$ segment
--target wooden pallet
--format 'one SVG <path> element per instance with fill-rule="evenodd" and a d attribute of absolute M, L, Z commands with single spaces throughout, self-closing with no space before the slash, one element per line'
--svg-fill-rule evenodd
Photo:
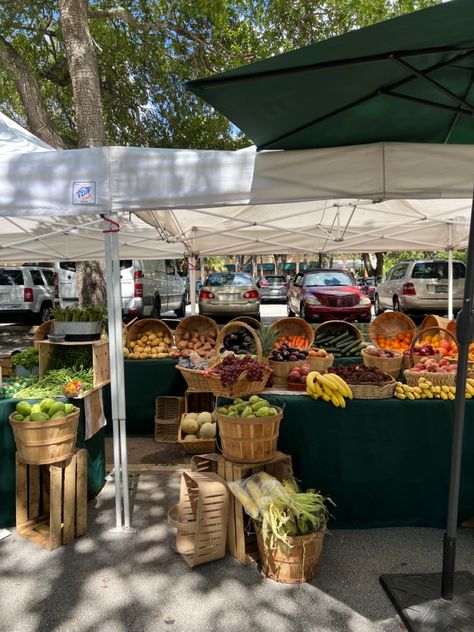
<path fill-rule="evenodd" d="M 16 532 L 23 537 L 50 551 L 69 543 L 86 532 L 87 528 L 87 451 L 81 448 L 70 460 L 50 465 L 32 465 L 22 462 L 17 453 L 16 462 Z"/>
<path fill-rule="evenodd" d="M 243 564 L 247 564 L 258 561 L 259 556 L 256 536 L 251 518 L 244 512 L 242 504 L 230 493 L 227 541 L 227 549 L 229 553 Z M 292 474 L 292 465 L 291 456 L 278 452 L 272 461 L 262 464 L 239 464 L 226 460 L 223 456 L 219 456 L 218 469 L 218 474 L 226 481 L 240 480 L 263 470 L 281 481 L 289 478 Z"/>

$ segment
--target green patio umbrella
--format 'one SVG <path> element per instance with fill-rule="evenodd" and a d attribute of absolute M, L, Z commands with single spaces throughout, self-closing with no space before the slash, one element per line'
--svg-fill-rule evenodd
<path fill-rule="evenodd" d="M 223 113 L 255 143 L 258 149 L 299 149 L 340 146 L 385 141 L 467 144 L 474 143 L 474 2 L 470 0 L 453 0 L 447 3 L 392 19 L 287 53 L 208 78 L 188 82 L 186 87 Z"/>
<path fill-rule="evenodd" d="M 306 149 L 383 142 L 474 144 L 474 0 L 452 1 L 355 31 L 285 54 L 205 79 L 188 82 L 187 88 L 224 114 L 262 149 Z M 465 402 L 464 392 L 467 369 L 468 345 L 474 337 L 474 221 L 471 221 L 463 306 L 457 321 L 459 353 L 454 413 L 447 528 L 444 540 L 443 574 L 383 575 L 380 580 L 410 631 L 474 630 L 474 576 L 469 572 L 454 572 Z"/>

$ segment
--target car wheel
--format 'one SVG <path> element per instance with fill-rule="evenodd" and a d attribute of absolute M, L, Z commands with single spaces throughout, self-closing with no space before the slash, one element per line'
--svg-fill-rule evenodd
<path fill-rule="evenodd" d="M 161 302 L 159 297 L 156 297 L 153 306 L 151 313 L 151 317 L 153 318 L 157 318 L 159 319 L 161 315 Z"/>
<path fill-rule="evenodd" d="M 51 305 L 46 303 L 43 303 L 40 308 L 37 319 L 40 324 L 45 322 L 51 320 Z"/>
<path fill-rule="evenodd" d="M 381 307 L 378 295 L 376 295 L 374 299 L 374 311 L 376 316 L 382 314 L 384 311 L 385 310 Z"/>
<path fill-rule="evenodd" d="M 184 295 L 180 306 L 175 312 L 176 317 L 180 318 L 185 317 L 186 313 L 186 303 Z"/>
<path fill-rule="evenodd" d="M 288 317 L 294 317 L 295 315 L 295 314 L 291 309 L 290 304 L 291 303 L 287 302 L 287 313 Z"/>

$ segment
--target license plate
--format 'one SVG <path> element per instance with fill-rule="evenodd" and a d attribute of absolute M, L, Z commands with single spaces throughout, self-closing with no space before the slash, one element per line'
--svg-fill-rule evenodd
<path fill-rule="evenodd" d="M 447 293 L 448 291 L 448 286 L 446 285 L 437 285 L 435 289 L 435 293 Z"/>

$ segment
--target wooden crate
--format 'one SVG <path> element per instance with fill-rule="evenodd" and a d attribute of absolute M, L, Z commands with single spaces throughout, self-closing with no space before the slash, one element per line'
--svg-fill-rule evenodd
<path fill-rule="evenodd" d="M 211 412 L 215 409 L 216 398 L 212 392 L 187 390 L 185 393 L 185 412 L 197 412 L 197 413 L 206 411 Z"/>
<path fill-rule="evenodd" d="M 248 564 L 259 560 L 257 540 L 253 527 L 252 519 L 244 512 L 242 505 L 231 492 L 229 502 L 229 512 L 227 542 L 227 549 L 229 553 L 243 564 Z M 281 481 L 292 476 L 292 465 L 291 456 L 278 452 L 272 461 L 259 465 L 239 464 L 226 460 L 223 456 L 219 456 L 218 473 L 220 477 L 227 481 L 240 480 L 263 470 Z"/>
<path fill-rule="evenodd" d="M 12 374 L 11 363 L 11 359 L 9 358 L 0 358 L 0 371 L 1 379 L 0 381 L 8 377 Z"/>
<path fill-rule="evenodd" d="M 43 466 L 25 464 L 17 454 L 16 463 L 16 530 L 19 535 L 50 551 L 69 543 L 86 532 L 87 528 L 87 451 L 81 448 L 69 461 Z"/>
<path fill-rule="evenodd" d="M 55 343 L 48 341 L 38 341 L 39 353 L 39 379 L 41 379 L 47 371 L 50 358 L 56 346 L 92 346 L 93 373 L 94 377 L 94 388 L 99 388 L 109 383 L 110 379 L 109 350 L 109 344 L 107 340 L 100 340 L 91 342 L 69 342 Z"/>

